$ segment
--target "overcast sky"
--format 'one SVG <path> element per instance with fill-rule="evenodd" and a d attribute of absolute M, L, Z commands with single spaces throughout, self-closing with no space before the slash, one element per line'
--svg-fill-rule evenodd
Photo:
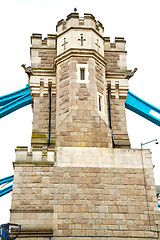
<path fill-rule="evenodd" d="M 91 13 L 102 23 L 105 29 L 104 36 L 110 37 L 113 42 L 115 37 L 125 37 L 126 41 L 127 57 L 127 61 L 128 69 L 133 70 L 136 66 L 138 69 L 134 77 L 129 80 L 130 87 L 130 91 L 160 109 L 160 77 L 159 72 L 160 58 L 160 13 L 159 15 L 160 4 L 160 0 L 101 0 L 97 1 L 75 0 L 62 1 L 44 0 L 6 0 L 0 2 L 0 21 L 1 25 L 0 38 L 0 96 L 20 89 L 26 86 L 28 79 L 21 66 L 24 62 L 28 67 L 30 64 L 30 36 L 34 33 L 42 33 L 44 38 L 48 34 L 56 34 L 56 26 L 57 22 L 72 12 L 75 6 L 82 17 L 84 13 Z M 12 163 L 15 158 L 15 150 L 16 146 L 30 146 L 32 114 L 31 106 L 28 106 L 0 119 L 0 178 L 14 174 Z M 140 144 L 156 138 L 160 139 L 160 128 L 137 115 L 126 110 L 128 130 L 131 142 L 133 148 L 140 148 Z M 160 185 L 160 145 L 156 145 L 152 143 L 144 146 L 151 149 L 155 168 L 155 183 Z M 9 221 L 9 211 L 11 199 L 11 194 L 0 198 L 0 224 Z"/>

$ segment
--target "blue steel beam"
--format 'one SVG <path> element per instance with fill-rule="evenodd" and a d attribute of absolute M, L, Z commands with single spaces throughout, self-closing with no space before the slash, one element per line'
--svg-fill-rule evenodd
<path fill-rule="evenodd" d="M 11 182 L 12 180 L 13 182 L 14 176 L 15 175 L 13 175 L 0 179 L 0 185 Z"/>
<path fill-rule="evenodd" d="M 0 197 L 1 197 L 7 194 L 12 191 L 13 187 L 13 184 L 1 190 L 0 191 Z"/>
<path fill-rule="evenodd" d="M 19 109 L 32 103 L 32 98 L 30 94 L 26 95 L 25 95 L 21 97 L 20 97 L 0 108 L 0 118 L 1 118 Z"/>
<path fill-rule="evenodd" d="M 155 124 L 159 126 L 160 126 L 160 109 L 157 108 L 143 100 L 135 95 L 129 91 L 128 92 L 127 97 L 125 103 L 125 107 L 130 110 L 141 116 Z"/>
<path fill-rule="evenodd" d="M 0 197 L 1 197 L 7 194 L 12 191 L 13 185 L 12 183 L 10 186 L 9 184 L 9 186 L 4 188 L 0 190 Z M 14 177 L 14 175 L 12 175 L 5 178 L 1 179 L 0 180 L 0 185 L 7 184 L 13 181 Z"/>
<path fill-rule="evenodd" d="M 26 86 L 26 87 L 17 91 L 0 97 L 0 118 L 1 118 L 23 107 L 27 105 L 32 103 L 32 98 L 30 92 L 30 87 L 28 83 Z M 3 196 L 12 191 L 13 185 L 13 184 L 9 186 L 0 190 L 0 197 Z M 13 181 L 14 175 L 11 175 L 11 176 L 1 179 L 0 180 L 0 185 L 9 183 Z"/>
<path fill-rule="evenodd" d="M 9 103 L 17 98 L 21 97 L 21 96 L 30 94 L 30 87 L 28 83 L 25 88 L 19 90 L 12 93 L 6 95 L 0 96 L 0 106 L 4 106 L 4 105 Z"/>
<path fill-rule="evenodd" d="M 1 118 L 19 109 L 32 103 L 32 97 L 30 93 L 30 88 L 28 84 L 26 87 L 26 88 L 20 90 L 10 94 L 0 97 L 0 118 Z"/>

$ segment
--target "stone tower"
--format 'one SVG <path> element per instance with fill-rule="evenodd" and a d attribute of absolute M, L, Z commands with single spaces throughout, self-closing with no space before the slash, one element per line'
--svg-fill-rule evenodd
<path fill-rule="evenodd" d="M 15 173 L 11 212 L 11 221 L 23 225 L 20 238 L 37 239 L 77 240 L 82 239 L 92 240 L 107 239 L 152 239 L 159 238 L 159 217 L 151 156 L 148 150 L 131 149 L 126 126 L 125 101 L 128 90 L 128 79 L 132 75 L 132 71 L 127 70 L 125 42 L 124 38 L 115 38 L 115 42 L 111 44 L 109 38 L 103 36 L 104 26 L 90 14 L 84 14 L 84 18 L 79 18 L 79 13 L 72 13 L 64 20 L 59 21 L 56 28 L 57 35 L 50 34 L 42 41 L 42 34 L 33 34 L 31 38 L 31 64 L 32 74 L 30 78 L 30 86 L 33 99 L 33 123 L 31 145 L 31 152 L 25 147 L 16 147 L 16 159 L 14 163 Z"/>

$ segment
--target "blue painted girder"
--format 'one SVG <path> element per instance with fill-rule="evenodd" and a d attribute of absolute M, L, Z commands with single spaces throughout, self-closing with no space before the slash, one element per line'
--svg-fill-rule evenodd
<path fill-rule="evenodd" d="M 12 93 L 10 93 L 6 95 L 0 96 L 0 106 L 4 106 L 4 105 L 9 103 L 17 98 L 18 98 L 25 95 L 30 94 L 30 87 L 28 83 L 25 88 L 19 90 Z"/>
<path fill-rule="evenodd" d="M 160 109 L 157 108 L 143 100 L 135 95 L 129 91 L 128 92 L 127 97 L 125 103 L 125 107 L 130 110 L 141 116 L 155 124 L 159 126 L 160 126 Z"/>
<path fill-rule="evenodd" d="M 6 177 L 2 179 L 0 179 L 0 185 L 11 182 L 12 180 L 13 182 L 14 176 L 15 175 L 11 175 L 11 176 Z"/>
<path fill-rule="evenodd" d="M 1 197 L 7 194 L 12 191 L 13 187 L 13 184 L 1 190 L 0 191 L 0 197 Z"/>
<path fill-rule="evenodd" d="M 7 194 L 12 191 L 13 187 L 13 184 L 9 185 L 9 186 L 4 188 L 0 190 L 0 197 L 1 197 Z M 0 180 L 0 185 L 7 184 L 13 181 L 14 177 L 14 175 L 12 175 L 5 178 L 1 179 Z"/>
<path fill-rule="evenodd" d="M 30 92 L 30 87 L 28 83 L 25 88 L 19 90 L 13 93 L 8 94 L 0 97 L 0 118 L 1 118 L 27 105 L 32 103 L 32 98 Z"/>

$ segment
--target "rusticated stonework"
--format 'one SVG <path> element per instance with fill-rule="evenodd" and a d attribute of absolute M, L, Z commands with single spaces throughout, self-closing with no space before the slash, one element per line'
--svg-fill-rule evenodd
<path fill-rule="evenodd" d="M 71 13 L 66 20 L 60 20 L 56 27 L 57 35 L 50 34 L 42 41 L 42 34 L 33 34 L 31 38 L 31 73 L 29 81 L 33 100 L 33 121 L 31 145 L 31 151 L 26 147 L 16 147 L 15 171 L 14 178 L 10 222 L 20 224 L 22 228 L 19 239 L 24 240 L 122 240 L 138 240 L 143 239 L 150 240 L 159 239 L 160 222 L 151 155 L 150 150 L 131 149 L 127 129 L 125 110 L 125 101 L 129 87 L 127 74 L 126 55 L 125 42 L 124 38 L 115 38 L 115 42 L 111 43 L 109 37 L 103 37 L 104 28 L 100 22 L 95 20 L 93 14 L 84 14 L 84 18 L 79 18 L 79 13 Z"/>
<path fill-rule="evenodd" d="M 121 238 L 138 239 L 152 239 L 157 238 L 157 233 L 159 221 L 159 215 L 156 197 L 151 158 L 149 150 L 144 150 L 143 154 L 144 168 L 142 168 L 141 150 L 131 150 L 82 147 L 60 147 L 54 156 L 46 152 L 46 162 L 40 151 L 33 152 L 32 159 L 32 164 L 29 160 L 31 156 L 27 153 L 27 149 L 17 149 L 16 160 L 14 164 L 16 177 L 14 183 L 13 198 L 11 212 L 11 217 L 12 221 L 22 224 L 22 237 L 26 235 L 26 231 L 32 231 L 31 235 L 37 233 L 42 236 L 46 237 L 50 234 L 57 239 L 78 239 L 107 238 L 105 237 L 117 239 Z M 27 238 L 31 233 L 28 232 Z"/>
<path fill-rule="evenodd" d="M 120 67 L 118 63 L 119 63 L 119 54 L 117 53 L 113 53 L 115 52 L 111 53 L 105 52 L 105 58 L 106 58 L 108 63 L 107 66 L 107 70 L 109 71 L 113 71 L 111 72 L 116 71 L 120 71 Z"/>

